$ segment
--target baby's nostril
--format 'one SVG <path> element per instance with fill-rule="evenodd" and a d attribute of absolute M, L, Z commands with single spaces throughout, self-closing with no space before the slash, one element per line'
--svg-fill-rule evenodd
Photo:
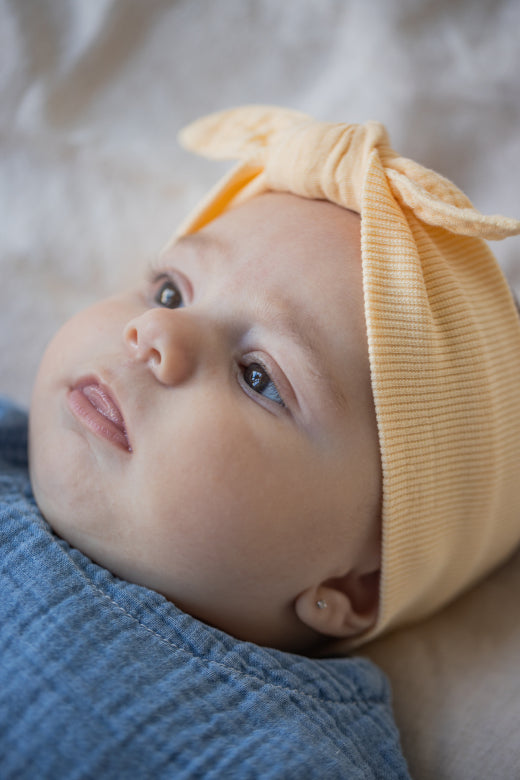
<path fill-rule="evenodd" d="M 126 338 L 129 343 L 134 347 L 138 347 L 138 335 L 136 327 L 129 327 L 126 331 Z"/>

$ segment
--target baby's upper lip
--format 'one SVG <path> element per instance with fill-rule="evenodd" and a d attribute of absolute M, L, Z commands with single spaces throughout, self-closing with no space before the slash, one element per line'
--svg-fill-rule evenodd
<path fill-rule="evenodd" d="M 82 391 L 84 395 L 96 410 L 119 429 L 124 436 L 128 444 L 129 451 L 132 451 L 125 420 L 119 403 L 112 388 L 94 376 L 90 375 L 82 378 L 75 384 L 75 388 Z"/>

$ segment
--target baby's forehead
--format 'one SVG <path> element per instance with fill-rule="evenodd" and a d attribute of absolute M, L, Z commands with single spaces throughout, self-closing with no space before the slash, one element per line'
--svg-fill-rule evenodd
<path fill-rule="evenodd" d="M 359 310 L 362 297 L 360 218 L 358 214 L 325 201 L 312 200 L 285 193 L 265 193 L 223 214 L 196 232 L 178 237 L 167 247 L 163 255 L 167 262 L 178 263 L 197 280 L 212 276 L 225 278 L 237 298 L 265 293 L 267 305 L 275 309 L 279 298 L 291 300 L 298 314 L 321 312 L 325 306 L 330 314 L 335 307 L 346 315 L 345 324 L 351 319 L 352 308 Z"/>
<path fill-rule="evenodd" d="M 173 266 L 178 265 L 197 283 L 207 284 L 209 279 L 225 281 L 237 298 L 252 296 L 256 299 L 265 298 L 263 305 L 275 311 L 280 299 L 291 304 L 296 321 L 307 313 L 321 313 L 324 306 L 330 313 L 335 307 L 348 316 L 354 305 L 358 310 L 362 294 L 360 219 L 357 214 L 324 201 L 315 201 L 288 194 L 269 193 L 257 197 L 215 219 L 199 231 L 178 237 L 165 248 L 162 259 Z M 352 317 L 346 316 L 345 325 Z"/>
<path fill-rule="evenodd" d="M 316 265 L 324 273 L 333 268 L 338 272 L 347 268 L 351 262 L 361 263 L 360 234 L 360 218 L 358 214 L 326 201 L 313 200 L 286 193 L 269 192 L 256 197 L 239 206 L 223 213 L 196 232 L 178 236 L 167 246 L 165 252 L 181 252 L 195 259 L 202 254 L 206 261 L 216 258 L 247 267 L 250 273 L 255 274 L 254 261 L 261 262 L 265 252 L 276 257 L 282 268 L 295 266 L 295 270 L 312 275 L 312 268 Z"/>

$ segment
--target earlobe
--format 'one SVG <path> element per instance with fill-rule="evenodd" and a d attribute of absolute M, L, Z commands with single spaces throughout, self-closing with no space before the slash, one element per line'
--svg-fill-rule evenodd
<path fill-rule="evenodd" d="M 353 637 L 369 629 L 376 620 L 379 602 L 379 570 L 368 574 L 360 575 L 349 573 L 343 577 L 331 579 L 307 589 L 298 596 L 295 602 L 295 611 L 298 617 L 306 626 L 323 635 L 338 638 Z"/>

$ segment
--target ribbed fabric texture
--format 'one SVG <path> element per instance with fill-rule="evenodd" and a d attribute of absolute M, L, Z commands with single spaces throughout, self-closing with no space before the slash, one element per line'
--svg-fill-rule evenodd
<path fill-rule="evenodd" d="M 224 211 L 270 189 L 330 201 L 361 214 L 363 279 L 373 394 L 377 413 L 383 470 L 382 561 L 380 608 L 377 624 L 363 642 L 384 631 L 428 615 L 452 599 L 507 557 L 520 540 L 520 325 L 513 298 L 497 262 L 483 239 L 500 239 L 520 232 L 520 222 L 502 216 L 483 216 L 457 187 L 445 178 L 394 152 L 385 129 L 379 122 L 351 125 L 319 122 L 298 112 L 263 106 L 250 106 L 213 114 L 194 123 L 181 133 L 181 143 L 195 151 L 213 158 L 237 158 L 241 161 L 210 193 L 181 226 L 180 235 L 195 232 Z"/>

